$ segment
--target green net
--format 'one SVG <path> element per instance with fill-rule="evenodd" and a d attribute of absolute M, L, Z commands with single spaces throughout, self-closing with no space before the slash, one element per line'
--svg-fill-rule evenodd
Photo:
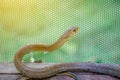
<path fill-rule="evenodd" d="M 43 54 L 43 52 L 39 51 L 34 53 L 34 56 L 35 60 L 43 60 L 43 62 L 85 62 L 92 61 L 90 62 L 111 63 L 120 63 L 120 1 L 118 0 L 19 0 L 21 1 L 15 0 L 1 0 L 0 3 L 0 62 L 13 62 L 13 59 L 16 52 L 22 47 L 26 45 L 34 43 L 38 43 L 49 44 L 55 42 L 57 38 L 58 39 L 61 34 L 72 26 L 79 26 L 79 32 L 62 46 L 61 48 L 55 51 L 50 54 Z M 29 61 L 30 55 L 31 54 L 24 56 L 24 60 Z"/>

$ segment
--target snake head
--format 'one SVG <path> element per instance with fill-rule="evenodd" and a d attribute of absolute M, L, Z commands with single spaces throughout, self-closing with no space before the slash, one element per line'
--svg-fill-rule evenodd
<path fill-rule="evenodd" d="M 75 35 L 78 31 L 78 27 L 72 27 L 66 31 L 62 36 L 61 38 L 63 39 L 67 39 L 66 40 Z"/>
<path fill-rule="evenodd" d="M 78 27 L 73 27 L 71 28 L 70 28 L 69 32 L 74 35 L 75 34 L 78 32 Z"/>

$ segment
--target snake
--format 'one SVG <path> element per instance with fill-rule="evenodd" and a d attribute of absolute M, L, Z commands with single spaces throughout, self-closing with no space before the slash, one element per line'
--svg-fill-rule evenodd
<path fill-rule="evenodd" d="M 50 77 L 63 72 L 78 71 L 84 71 L 96 73 L 109 75 L 114 76 L 120 78 L 120 65 L 114 64 L 107 64 L 97 63 L 85 62 L 81 62 L 65 63 L 61 63 L 52 65 L 52 66 L 40 68 L 35 68 L 29 67 L 22 63 L 22 57 L 30 52 L 41 51 L 51 52 L 54 51 L 63 46 L 64 43 L 70 39 L 70 37 L 74 36 L 78 31 L 79 28 L 75 26 L 76 27 L 72 27 L 63 33 L 57 41 L 51 44 L 34 44 L 28 45 L 24 47 L 23 46 L 20 50 L 19 49 L 16 53 L 14 57 L 14 63 L 17 69 L 24 75 L 30 78 L 38 78 L 40 79 Z M 72 75 L 68 73 L 65 73 L 61 75 L 67 75 L 71 76 L 75 80 L 82 80 L 75 77 L 77 76 L 72 74 Z"/>
<path fill-rule="evenodd" d="M 63 35 L 61 35 L 59 39 L 55 42 L 51 44 L 31 44 L 23 47 L 15 54 L 14 61 L 16 68 L 22 73 L 26 76 L 30 78 L 42 78 L 52 76 L 51 74 L 50 76 L 51 72 L 50 74 L 46 74 L 42 71 L 41 71 L 42 69 L 39 70 L 39 74 L 37 71 L 37 69 L 33 69 L 29 67 L 28 67 L 22 63 L 22 57 L 30 52 L 40 51 L 49 52 L 49 53 L 56 50 L 62 46 L 63 46 L 63 44 L 78 32 L 79 27 L 75 26 L 76 27 L 72 27 L 66 31 L 65 31 Z M 65 73 L 61 74 L 58 74 L 62 76 L 63 75 L 67 75 L 75 79 L 75 80 L 79 80 L 75 74 L 73 73 Z M 51 69 L 50 69 L 46 71 L 46 73 L 50 73 L 48 72 L 51 71 Z M 56 71 L 55 73 L 53 72 L 55 74 L 57 72 L 59 71 Z M 46 67 L 45 71 L 47 69 Z M 42 73 L 44 74 L 41 74 Z"/>

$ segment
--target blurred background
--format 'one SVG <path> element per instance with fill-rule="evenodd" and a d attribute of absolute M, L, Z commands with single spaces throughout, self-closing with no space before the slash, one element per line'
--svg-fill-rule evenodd
<path fill-rule="evenodd" d="M 86 62 L 91 61 L 89 62 L 110 63 L 120 63 L 120 0 L 0 0 L 0 62 L 13 62 L 13 59 L 16 52 L 22 47 L 29 44 L 40 43 L 46 44 L 50 44 L 54 42 L 68 29 L 73 26 L 79 26 L 79 32 L 62 46 L 61 48 L 55 51 L 50 54 L 43 54 L 43 52 L 38 51 L 34 53 L 35 60 L 41 60 L 41 58 L 43 62 L 61 62 L 59 63 L 66 62 Z M 29 61 L 30 57 L 30 53 L 24 57 L 24 61 Z"/>

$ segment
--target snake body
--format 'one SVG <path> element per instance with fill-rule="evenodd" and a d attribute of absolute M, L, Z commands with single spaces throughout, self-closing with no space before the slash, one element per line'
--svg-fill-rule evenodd
<path fill-rule="evenodd" d="M 30 52 L 41 51 L 47 52 L 51 52 L 58 49 L 59 48 L 64 44 L 67 40 L 78 32 L 78 27 L 73 27 L 69 29 L 61 36 L 60 37 L 55 43 L 47 45 L 48 44 L 34 44 L 28 45 L 24 47 L 23 47 L 15 54 L 14 61 L 16 68 L 22 73 L 26 76 L 30 77 L 31 78 L 42 78 L 53 75 L 57 72 L 55 71 L 51 72 L 51 69 L 54 69 L 55 65 L 54 67 L 51 67 L 43 69 L 33 69 L 24 65 L 21 61 L 22 61 L 22 57 Z M 59 72 L 59 71 L 60 70 L 56 71 Z"/>
<path fill-rule="evenodd" d="M 79 63 L 81 62 L 75 63 L 64 63 L 56 64 L 52 66 L 41 68 L 32 68 L 25 65 L 20 61 L 22 61 L 22 57 L 26 54 L 30 53 L 28 52 L 41 51 L 45 51 L 50 52 L 55 50 L 59 48 L 71 37 L 77 33 L 78 29 L 78 27 L 73 27 L 71 28 L 64 33 L 55 43 L 49 45 L 41 44 L 36 44 L 28 45 L 24 47 L 23 47 L 15 54 L 14 61 L 16 68 L 22 73 L 26 76 L 30 78 L 44 78 L 52 76 L 57 74 L 58 73 L 69 71 L 86 71 L 98 73 L 106 74 L 118 77 L 119 79 L 120 77 L 120 66 L 118 65 L 110 65 L 104 64 L 92 63 L 86 62 L 88 63 Z M 78 80 L 77 78 L 76 80 Z"/>

